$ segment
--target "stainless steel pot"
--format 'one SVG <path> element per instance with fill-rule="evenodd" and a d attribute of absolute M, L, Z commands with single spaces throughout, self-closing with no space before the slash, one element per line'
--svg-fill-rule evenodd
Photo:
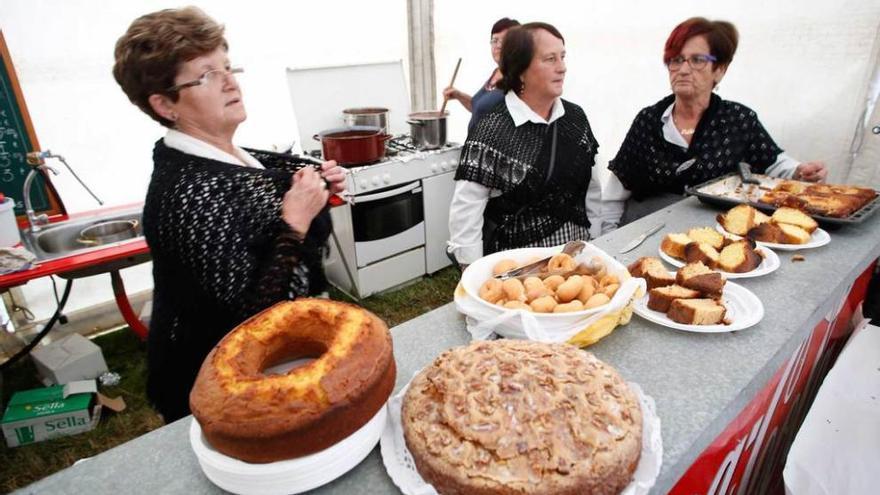
<path fill-rule="evenodd" d="M 343 110 L 343 118 L 345 127 L 364 126 L 379 127 L 384 135 L 388 133 L 388 119 L 389 109 L 380 107 L 365 107 L 361 108 L 350 108 Z"/>
<path fill-rule="evenodd" d="M 82 230 L 77 241 L 82 244 L 89 245 L 102 245 L 134 238 L 138 236 L 137 229 L 139 224 L 138 220 L 133 219 L 131 220 L 116 220 L 97 223 L 90 226 Z"/>
<path fill-rule="evenodd" d="M 408 123 L 410 124 L 411 134 L 413 144 L 418 148 L 422 150 L 428 150 L 442 148 L 446 143 L 446 123 L 448 112 L 427 111 L 423 112 L 410 113 Z"/>

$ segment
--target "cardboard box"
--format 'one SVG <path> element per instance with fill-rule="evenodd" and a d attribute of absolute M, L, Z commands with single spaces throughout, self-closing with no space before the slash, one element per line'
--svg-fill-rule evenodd
<path fill-rule="evenodd" d="M 78 380 L 95 379 L 103 373 L 109 371 L 100 348 L 90 340 L 78 334 L 71 334 L 45 346 L 40 346 L 31 351 L 31 356 L 45 385 L 58 384 L 64 384 Z"/>
<path fill-rule="evenodd" d="M 93 429 L 100 418 L 101 404 L 96 398 L 98 394 L 94 380 L 67 383 L 63 386 L 59 385 L 45 388 L 16 392 L 10 400 L 0 424 L 8 447 L 14 447 L 42 441 L 61 436 L 77 434 Z"/>

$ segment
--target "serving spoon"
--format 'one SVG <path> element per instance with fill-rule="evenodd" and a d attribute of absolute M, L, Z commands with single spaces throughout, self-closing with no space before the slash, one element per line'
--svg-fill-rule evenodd
<path fill-rule="evenodd" d="M 550 260 L 554 256 L 550 256 L 524 266 L 507 271 L 493 277 L 500 280 L 506 280 L 510 278 L 524 278 L 539 273 L 544 272 Z M 582 240 L 574 240 L 565 244 L 561 252 L 570 256 L 574 257 L 581 253 L 588 243 Z M 591 269 L 593 262 L 591 259 L 588 263 Z"/>

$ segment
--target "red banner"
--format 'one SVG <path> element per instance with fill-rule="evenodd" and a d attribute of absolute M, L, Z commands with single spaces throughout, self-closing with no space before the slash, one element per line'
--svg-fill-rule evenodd
<path fill-rule="evenodd" d="M 760 493 L 783 493 L 782 471 L 788 450 L 822 381 L 852 330 L 850 322 L 855 310 L 863 300 L 874 268 L 873 264 L 858 277 L 840 300 L 801 343 L 794 353 L 735 419 L 701 454 L 672 489 L 669 493 L 680 495 L 706 494 L 711 495 L 738 495 Z"/>

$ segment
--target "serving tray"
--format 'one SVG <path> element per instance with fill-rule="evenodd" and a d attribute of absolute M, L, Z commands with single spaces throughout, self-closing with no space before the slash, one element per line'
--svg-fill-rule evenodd
<path fill-rule="evenodd" d="M 751 175 L 760 181 L 759 185 L 743 184 L 740 176 L 736 173 L 731 173 L 702 183 L 694 186 L 685 187 L 686 194 L 697 197 L 703 203 L 727 208 L 742 204 L 747 204 L 764 211 L 771 212 L 777 210 L 776 206 L 760 202 L 759 198 L 766 192 L 772 189 L 784 179 L 758 174 Z M 842 225 L 859 223 L 880 208 L 880 194 L 864 206 L 847 217 L 830 217 L 804 212 L 824 225 Z"/>

